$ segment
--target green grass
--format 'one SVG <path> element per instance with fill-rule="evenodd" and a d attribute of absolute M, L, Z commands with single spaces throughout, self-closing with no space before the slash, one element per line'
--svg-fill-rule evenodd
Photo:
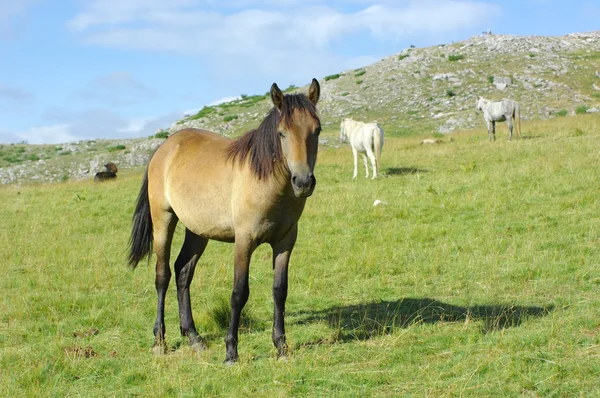
<path fill-rule="evenodd" d="M 567 116 L 568 112 L 568 110 L 566 109 L 562 109 L 556 112 L 556 116 Z"/>
<path fill-rule="evenodd" d="M 125 257 L 131 217 L 143 170 L 122 170 L 115 182 L 69 181 L 55 185 L 0 186 L 0 249 L 2 277 L 0 281 L 0 396 L 475 396 L 597 396 L 600 367 L 600 230 L 598 220 L 600 182 L 597 137 L 600 133 L 600 115 L 587 115 L 523 123 L 524 139 L 506 142 L 506 124 L 498 125 L 496 142 L 488 142 L 484 128 L 454 133 L 438 146 L 419 145 L 420 137 L 387 138 L 380 165 L 384 178 L 366 181 L 361 163 L 358 180 L 352 180 L 352 155 L 348 146 L 321 146 L 315 173 L 319 182 L 306 207 L 291 263 L 286 323 L 291 354 L 287 361 L 277 360 L 271 341 L 272 273 L 269 248 L 262 246 L 253 255 L 250 277 L 251 292 L 240 334 L 240 364 L 224 367 L 224 338 L 232 280 L 233 245 L 211 242 L 198 265 L 192 285 L 192 304 L 197 326 L 210 345 L 202 354 L 191 351 L 179 335 L 175 283 L 172 279 L 166 302 L 167 342 L 174 349 L 164 357 L 152 357 L 151 350 L 156 301 L 153 265 L 141 264 L 134 272 L 127 268 Z M 174 258 L 181 244 L 183 227 L 177 227 Z M 324 129 L 322 137 L 335 141 L 339 131 Z M 375 198 L 389 203 L 373 209 Z"/>
<path fill-rule="evenodd" d="M 575 108 L 575 113 L 579 115 L 580 114 L 584 114 L 588 111 L 589 107 L 587 105 L 583 105 Z"/>

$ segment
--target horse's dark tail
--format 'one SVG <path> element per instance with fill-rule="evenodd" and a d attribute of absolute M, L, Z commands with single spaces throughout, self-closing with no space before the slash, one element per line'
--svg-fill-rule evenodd
<path fill-rule="evenodd" d="M 151 253 L 153 240 L 153 225 L 150 210 L 150 206 L 148 194 L 148 171 L 146 170 L 141 188 L 139 193 L 135 210 L 133 216 L 133 226 L 129 244 L 129 253 L 128 258 L 129 264 L 133 269 L 145 257 Z"/>

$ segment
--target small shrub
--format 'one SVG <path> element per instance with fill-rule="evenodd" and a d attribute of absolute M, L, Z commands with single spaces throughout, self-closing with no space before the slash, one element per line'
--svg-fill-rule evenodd
<path fill-rule="evenodd" d="M 537 55 L 535 53 L 531 52 L 529 52 L 528 56 L 531 58 L 533 58 Z"/>
<path fill-rule="evenodd" d="M 70 155 L 72 152 L 69 150 L 65 150 L 67 151 L 62 151 L 58 153 L 59 156 L 63 156 Z"/>
<path fill-rule="evenodd" d="M 495 83 L 494 82 L 494 77 L 493 75 L 489 75 L 487 78 L 488 82 L 491 84 Z"/>
<path fill-rule="evenodd" d="M 556 116 L 566 116 L 568 113 L 567 109 L 562 109 L 556 112 Z"/>
<path fill-rule="evenodd" d="M 357 79 L 356 84 L 362 84 L 363 82 L 363 80 L 358 80 Z"/>
<path fill-rule="evenodd" d="M 357 73 L 356 72 L 354 76 L 357 77 L 359 77 L 365 74 L 367 72 L 364 69 L 363 70 L 359 70 Z"/>
<path fill-rule="evenodd" d="M 197 113 L 189 117 L 189 120 L 195 120 L 206 117 L 207 116 L 214 112 L 215 110 L 213 107 L 205 106 Z"/>
<path fill-rule="evenodd" d="M 30 154 L 26 159 L 32 161 L 38 161 L 40 159 L 38 155 L 34 154 Z"/>
<path fill-rule="evenodd" d="M 579 106 L 575 109 L 575 113 L 578 114 L 585 114 L 589 108 L 587 105 L 581 105 L 583 106 Z"/>
<path fill-rule="evenodd" d="M 410 47 L 412 49 L 416 48 L 415 47 L 415 45 L 411 44 Z"/>
<path fill-rule="evenodd" d="M 59 176 L 59 181 L 62 182 L 64 182 L 68 180 L 69 179 L 69 175 L 65 174 L 63 174 L 63 176 L 62 174 L 60 178 Z"/>
<path fill-rule="evenodd" d="M 126 146 L 121 144 L 117 144 L 119 145 L 111 146 L 107 147 L 108 152 L 114 152 L 120 150 L 122 150 L 126 148 Z"/>
<path fill-rule="evenodd" d="M 238 119 L 238 115 L 230 115 L 226 116 L 222 119 L 226 122 L 232 121 L 233 120 Z"/>
<path fill-rule="evenodd" d="M 331 75 L 325 76 L 324 79 L 326 81 L 338 79 L 341 75 L 342 74 L 333 74 Z"/>
<path fill-rule="evenodd" d="M 285 92 L 289 92 L 297 88 L 298 87 L 293 84 L 289 84 L 291 85 L 283 91 Z"/>
<path fill-rule="evenodd" d="M 449 55 L 448 58 L 449 61 L 456 61 L 464 59 L 466 57 L 462 54 L 451 54 L 453 55 Z"/>
<path fill-rule="evenodd" d="M 449 97 L 454 97 L 456 95 L 453 91 L 452 89 L 447 89 L 446 91 L 446 95 Z"/>
<path fill-rule="evenodd" d="M 404 54 L 400 54 L 398 57 L 399 62 L 400 61 L 410 56 L 410 54 L 408 53 Z"/>
<path fill-rule="evenodd" d="M 169 136 L 169 132 L 166 130 L 161 130 L 161 131 L 155 134 L 154 137 L 155 138 L 167 138 Z"/>
<path fill-rule="evenodd" d="M 444 134 L 438 132 L 434 132 L 432 135 L 433 138 L 439 139 L 444 137 Z"/>
<path fill-rule="evenodd" d="M 344 92 L 339 95 L 341 96 L 346 96 L 350 93 L 348 92 Z"/>

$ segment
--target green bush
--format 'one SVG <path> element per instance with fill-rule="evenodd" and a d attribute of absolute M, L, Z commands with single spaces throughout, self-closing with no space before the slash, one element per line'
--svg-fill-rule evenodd
<path fill-rule="evenodd" d="M 556 116 L 566 116 L 568 113 L 567 109 L 562 109 L 556 112 Z"/>
<path fill-rule="evenodd" d="M 587 105 L 581 105 L 583 106 L 579 106 L 575 109 L 575 113 L 578 114 L 585 114 L 589 108 Z"/>
<path fill-rule="evenodd" d="M 448 89 L 446 90 L 446 94 L 448 97 L 452 97 L 456 95 L 452 89 Z"/>
<path fill-rule="evenodd" d="M 226 122 L 232 121 L 233 120 L 238 119 L 238 115 L 230 115 L 226 116 L 222 119 Z"/>
<path fill-rule="evenodd" d="M 338 79 L 341 75 L 342 74 L 333 74 L 331 75 L 325 76 L 324 79 L 326 81 Z"/>
<path fill-rule="evenodd" d="M 201 110 L 194 115 L 189 117 L 189 120 L 195 120 L 206 117 L 215 111 L 214 107 L 204 106 Z"/>
<path fill-rule="evenodd" d="M 125 149 L 126 147 L 125 145 L 119 144 L 118 145 L 112 146 L 107 147 L 108 152 L 112 152 Z"/>
<path fill-rule="evenodd" d="M 356 72 L 354 76 L 357 77 L 359 77 L 365 74 L 367 72 L 363 69 L 361 70 L 360 70 L 357 72 Z"/>
<path fill-rule="evenodd" d="M 356 84 L 362 84 L 363 82 L 363 80 L 358 80 L 357 79 Z"/>
<path fill-rule="evenodd" d="M 166 130 L 161 130 L 161 131 L 155 134 L 154 137 L 155 138 L 167 138 L 169 136 L 169 132 Z"/>
<path fill-rule="evenodd" d="M 494 76 L 493 75 L 489 75 L 487 79 L 490 84 L 493 84 L 494 80 Z"/>
<path fill-rule="evenodd" d="M 448 58 L 449 61 L 456 61 L 464 59 L 466 57 L 462 54 L 452 54 L 454 55 L 449 55 Z"/>
<path fill-rule="evenodd" d="M 410 56 L 410 54 L 408 53 L 404 54 L 402 54 L 398 55 L 398 60 L 400 61 Z"/>

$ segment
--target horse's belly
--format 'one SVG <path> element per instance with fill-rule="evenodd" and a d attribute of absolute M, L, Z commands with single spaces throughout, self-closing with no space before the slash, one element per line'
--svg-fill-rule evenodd
<path fill-rule="evenodd" d="M 188 229 L 195 234 L 204 237 L 204 238 L 226 242 L 233 242 L 235 239 L 235 231 L 232 223 L 230 217 L 225 217 L 222 215 L 228 213 L 214 214 L 208 214 L 202 213 L 193 215 L 193 217 L 180 217 L 180 220 L 184 225 Z"/>

